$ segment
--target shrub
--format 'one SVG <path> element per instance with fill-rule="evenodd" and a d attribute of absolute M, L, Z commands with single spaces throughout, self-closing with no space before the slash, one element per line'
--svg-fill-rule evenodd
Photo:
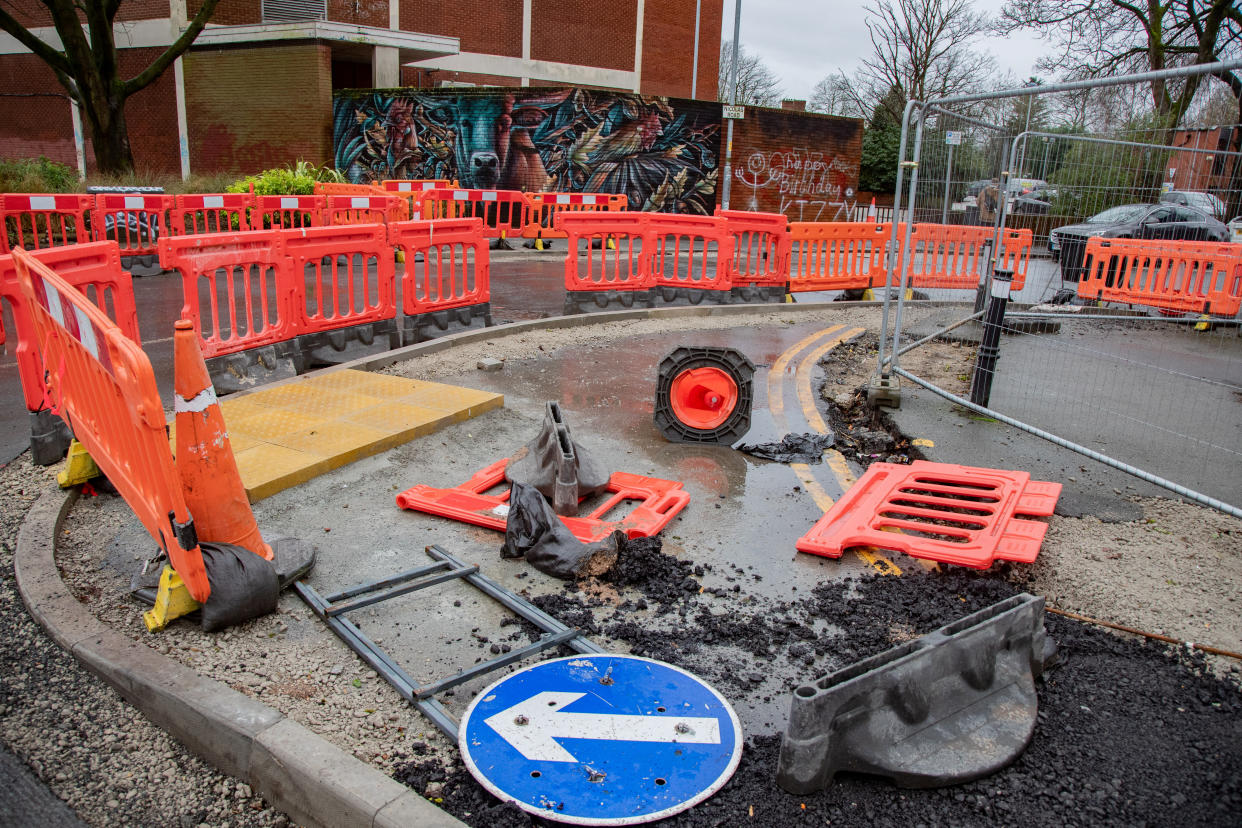
<path fill-rule="evenodd" d="M 339 182 L 344 180 L 343 176 L 335 170 L 328 167 L 317 167 L 305 161 L 298 161 L 292 168 L 273 168 L 241 179 L 228 186 L 227 192 L 236 193 L 246 193 L 253 182 L 255 193 L 259 195 L 306 195 L 313 194 L 315 181 L 330 181 Z"/>
<path fill-rule="evenodd" d="M 0 192 L 33 193 L 52 193 L 77 191 L 80 184 L 77 169 L 41 156 L 36 159 L 12 159 L 0 161 Z"/>

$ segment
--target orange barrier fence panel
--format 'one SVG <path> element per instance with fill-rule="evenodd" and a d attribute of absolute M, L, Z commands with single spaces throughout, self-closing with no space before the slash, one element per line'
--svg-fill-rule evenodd
<path fill-rule="evenodd" d="M 284 231 L 280 246 L 289 260 L 294 335 L 323 331 L 395 318 L 395 266 L 385 224 L 360 224 Z"/>
<path fill-rule="evenodd" d="M 383 187 L 371 184 L 361 184 L 326 182 L 315 182 L 313 193 L 327 197 L 360 197 L 373 196 L 392 200 L 387 202 L 389 211 L 383 220 L 390 221 L 402 221 L 411 219 L 410 205 L 408 197 L 400 197 Z M 373 223 L 373 221 L 338 221 L 334 223 Z"/>
<path fill-rule="evenodd" d="M 0 220 L 4 233 L 2 240 L 3 252 L 8 253 L 17 248 L 32 250 L 87 242 L 92 240 L 88 217 L 94 205 L 94 196 L 82 194 L 1 194 L 0 199 Z"/>
<path fill-rule="evenodd" d="M 165 269 L 180 271 L 182 278 L 184 303 L 181 316 L 192 321 L 201 338 L 201 348 L 206 359 L 290 339 L 297 333 L 294 322 L 294 304 L 300 296 L 300 285 L 294 277 L 278 231 L 253 231 L 248 232 L 176 237 L 159 240 L 160 262 Z"/>
<path fill-rule="evenodd" d="M 838 290 L 859 290 L 885 283 L 885 249 L 890 240 L 892 225 L 855 222 L 790 222 L 790 292 Z"/>
<path fill-rule="evenodd" d="M 192 194 L 175 196 L 170 216 L 170 228 L 174 236 L 244 231 L 250 228 L 249 210 L 252 206 L 251 196 L 247 193 L 227 193 L 223 194 Z"/>
<path fill-rule="evenodd" d="M 907 287 L 973 289 L 977 286 L 982 269 L 990 266 L 990 243 L 994 234 L 994 228 L 920 223 L 914 226 L 911 234 L 912 252 Z M 1014 289 L 1019 289 L 1016 273 Z"/>
<path fill-rule="evenodd" d="M 566 233 L 567 245 L 565 286 L 567 291 L 646 290 L 655 285 L 650 264 L 650 248 L 645 246 L 648 222 L 651 214 L 640 212 L 618 212 L 614 213 L 559 213 L 555 219 L 556 228 Z"/>
<path fill-rule="evenodd" d="M 122 256 L 153 255 L 157 253 L 159 240 L 170 235 L 168 214 L 174 208 L 174 198 L 169 195 L 131 194 L 98 194 L 91 220 L 95 241 L 113 239 L 118 242 Z"/>
<path fill-rule="evenodd" d="M 528 222 L 528 208 L 525 194 L 519 191 L 438 188 L 422 191 L 420 215 L 423 220 L 455 218 L 478 218 L 482 220 L 485 236 L 489 238 L 502 238 L 519 237 Z"/>
<path fill-rule="evenodd" d="M 656 286 L 727 291 L 732 287 L 731 274 L 733 254 L 733 236 L 726 231 L 724 221 L 715 217 L 652 213 L 647 224 L 647 236 L 651 251 L 652 286 Z"/>
<path fill-rule="evenodd" d="M 76 435 L 146 528 L 168 554 L 171 563 L 194 598 L 202 603 L 211 591 L 166 435 L 164 413 L 151 365 L 145 353 L 94 304 L 32 255 L 20 250 L 14 253 L 19 283 L 31 315 L 37 345 L 49 370 L 51 394 Z"/>
<path fill-rule="evenodd" d="M 403 198 L 390 194 L 381 195 L 327 195 L 324 213 L 324 224 L 334 226 L 356 224 L 373 224 L 404 220 L 408 217 L 408 206 Z"/>
<path fill-rule="evenodd" d="M 137 314 L 130 274 L 122 269 L 119 252 L 115 241 L 87 243 L 43 249 L 33 253 L 34 258 L 51 268 L 68 284 L 80 292 L 112 319 L 124 334 L 136 343 L 140 343 Z M 14 353 L 28 411 L 39 411 L 46 407 L 47 391 L 44 379 L 44 364 L 36 344 L 33 323 L 18 282 L 16 265 L 12 255 L 0 256 L 0 297 L 8 301 L 14 321 L 18 342 Z"/>
<path fill-rule="evenodd" d="M 417 219 L 421 218 L 421 193 L 425 190 L 455 188 L 456 182 L 445 179 L 387 179 L 380 182 L 380 187 L 386 192 L 400 196 L 407 202 L 409 211 L 407 216 L 400 220 Z"/>
<path fill-rule="evenodd" d="M 1084 255 L 1084 270 L 1078 285 L 1078 294 L 1081 298 L 1145 306 L 1171 312 L 1193 312 L 1229 316 L 1237 315 L 1242 304 L 1242 245 L 1228 243 L 1188 242 L 1162 240 L 1090 238 L 1087 243 Z"/>
<path fill-rule="evenodd" d="M 730 272 L 733 285 L 784 285 L 789 281 L 791 246 L 788 218 L 783 214 L 777 214 L 716 209 L 715 215 L 726 220 L 725 231 L 733 237 L 734 253 Z"/>
<path fill-rule="evenodd" d="M 295 195 L 293 196 L 255 196 L 253 208 L 250 215 L 250 230 L 273 230 L 323 226 L 326 197 L 314 195 Z"/>
<path fill-rule="evenodd" d="M 527 222 L 522 229 L 522 235 L 527 238 L 565 238 L 565 232 L 556 228 L 555 217 L 562 212 L 615 212 L 627 210 L 628 202 L 627 196 L 601 193 L 565 193 L 548 192 L 544 193 L 526 193 L 528 208 Z"/>
<path fill-rule="evenodd" d="M 1003 229 L 1001 233 L 1000 251 L 997 260 L 999 268 L 1013 273 L 1012 290 L 1021 290 L 1025 285 L 1025 280 L 1029 266 L 1030 255 L 1033 244 L 1033 231 L 1027 227 L 1019 229 Z"/>
<path fill-rule="evenodd" d="M 402 297 L 403 313 L 410 316 L 440 310 L 476 305 L 490 301 L 490 254 L 480 218 L 433 221 L 411 221 L 389 225 L 389 244 L 405 252 L 405 270 L 402 280 Z"/>

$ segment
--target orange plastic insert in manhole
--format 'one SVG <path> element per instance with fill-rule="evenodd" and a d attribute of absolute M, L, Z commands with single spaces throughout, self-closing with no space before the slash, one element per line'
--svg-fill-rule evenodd
<path fill-rule="evenodd" d="M 561 516 L 562 521 L 578 540 L 587 543 L 603 540 L 616 530 L 624 531 L 628 538 L 653 536 L 659 532 L 689 503 L 690 497 L 679 482 L 614 471 L 609 480 L 606 489 L 608 496 L 586 516 Z M 416 485 L 398 495 L 395 502 L 402 508 L 421 511 L 504 532 L 507 520 L 509 493 L 507 489 L 501 494 L 487 493 L 505 482 L 505 469 L 508 459 L 502 459 L 481 470 L 460 486 L 440 489 L 425 485 Z M 604 520 L 604 516 L 626 501 L 638 501 L 630 512 L 618 520 Z"/>
<path fill-rule="evenodd" d="M 1014 515 L 1051 516 L 1062 488 L 1060 483 L 1031 481 L 1029 473 L 917 461 L 909 465 L 873 463 L 852 488 L 795 544 L 798 551 L 837 558 L 850 546 L 870 546 L 901 551 L 914 557 L 983 569 L 996 560 L 1030 563 L 1036 559 L 1047 528 L 1043 522 L 1019 519 Z"/>

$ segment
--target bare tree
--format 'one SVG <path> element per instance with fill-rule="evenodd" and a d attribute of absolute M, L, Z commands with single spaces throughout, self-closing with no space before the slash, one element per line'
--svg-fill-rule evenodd
<path fill-rule="evenodd" d="M 779 78 L 757 55 L 749 54 L 743 43 L 738 50 L 737 95 L 736 102 L 740 104 L 760 106 L 779 106 L 783 94 Z M 722 44 L 719 68 L 718 100 L 730 102 L 730 71 L 733 54 L 733 45 L 731 41 Z"/>
<path fill-rule="evenodd" d="M 984 89 L 986 78 L 995 73 L 994 60 L 985 48 L 991 23 L 985 16 L 975 12 L 968 0 L 872 0 L 864 6 L 874 54 L 864 60 L 853 78 L 861 100 L 886 107 L 894 121 L 900 123 L 906 101 L 927 100 Z"/>
<path fill-rule="evenodd" d="M 125 173 L 133 170 L 134 165 L 124 110 L 126 100 L 152 83 L 190 46 L 213 13 L 219 0 L 204 0 L 198 12 L 172 44 L 136 75 L 128 79 L 122 79 L 113 28 L 122 0 L 38 0 L 46 10 L 63 47 L 57 50 L 18 22 L 8 11 L 0 6 L 0 29 L 10 34 L 51 68 L 72 99 L 80 105 L 91 139 L 98 171 L 105 173 Z"/>
<path fill-rule="evenodd" d="M 1025 28 L 1037 30 L 1057 46 L 1059 53 L 1040 61 L 1041 71 L 1060 72 L 1063 78 L 1092 78 L 1137 71 L 1153 71 L 1180 66 L 1204 64 L 1242 56 L 1242 9 L 1237 0 L 1072 0 L 1007 0 L 997 27 L 1003 34 Z M 1148 84 L 1153 111 L 1170 127 L 1178 126 L 1187 112 L 1202 81 L 1202 76 L 1173 80 L 1153 80 Z M 1242 114 L 1242 72 L 1226 71 L 1219 78 L 1228 84 Z"/>
<path fill-rule="evenodd" d="M 810 111 L 846 117 L 865 118 L 869 116 L 868 103 L 858 93 L 858 89 L 843 73 L 839 71 L 820 80 L 813 89 L 808 105 Z"/>

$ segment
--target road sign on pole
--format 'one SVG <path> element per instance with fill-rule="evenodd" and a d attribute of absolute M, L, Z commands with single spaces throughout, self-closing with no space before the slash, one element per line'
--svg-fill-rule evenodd
<path fill-rule="evenodd" d="M 626 655 L 592 654 L 545 661 L 502 678 L 477 696 L 462 717 L 458 739 L 464 762 L 478 781 L 493 794 L 545 819 L 581 825 L 629 825 L 657 820 L 687 809 L 715 793 L 731 776 L 739 763 L 743 736 L 735 712 L 717 691 L 683 670 L 661 662 Z"/>
<path fill-rule="evenodd" d="M 725 119 L 744 119 L 745 115 L 745 105 L 724 105 L 722 108 L 722 117 Z"/>
<path fill-rule="evenodd" d="M 946 131 L 945 136 L 945 143 L 950 146 L 961 145 L 963 138 L 963 131 Z"/>

